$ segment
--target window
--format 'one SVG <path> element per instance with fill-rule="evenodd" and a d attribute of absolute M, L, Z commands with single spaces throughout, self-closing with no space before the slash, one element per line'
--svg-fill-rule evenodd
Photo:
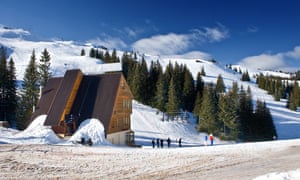
<path fill-rule="evenodd" d="M 125 89 L 125 85 L 124 81 L 121 81 L 121 88 L 124 89 Z"/>

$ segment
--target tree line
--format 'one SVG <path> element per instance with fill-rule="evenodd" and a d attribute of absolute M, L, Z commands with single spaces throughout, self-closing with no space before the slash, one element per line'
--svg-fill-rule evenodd
<path fill-rule="evenodd" d="M 42 52 L 38 63 L 36 62 L 37 60 L 34 49 L 33 51 L 28 65 L 25 71 L 24 77 L 22 83 L 22 87 L 18 90 L 16 76 L 16 71 L 15 64 L 12 58 L 7 63 L 7 58 L 6 49 L 3 47 L 1 47 L 0 52 L 0 105 L 1 108 L 0 113 L 0 120 L 8 122 L 10 127 L 20 129 L 24 129 L 27 125 L 28 120 L 30 118 L 39 98 L 39 87 L 42 86 L 44 87 L 51 76 L 50 67 L 50 55 L 46 48 L 43 52 Z"/>
<path fill-rule="evenodd" d="M 291 110 L 297 110 L 298 107 L 300 107 L 300 95 L 299 84 L 297 78 L 295 79 L 288 79 L 280 77 L 270 76 L 265 76 L 261 74 L 257 77 L 257 81 L 258 87 L 259 87 L 265 90 L 274 97 L 275 100 L 278 101 L 282 98 L 288 100 L 286 106 Z"/>
<path fill-rule="evenodd" d="M 148 70 L 144 57 L 138 60 L 135 53 L 129 53 L 125 52 L 122 57 L 123 72 L 136 100 L 142 103 L 156 108 L 161 111 L 166 113 L 168 117 L 173 118 L 183 111 L 193 112 L 199 119 L 198 130 L 209 133 L 213 133 L 224 139 L 229 140 L 255 141 L 262 140 L 271 140 L 277 136 L 275 127 L 269 110 L 264 102 L 257 100 L 255 110 L 252 102 L 251 91 L 249 87 L 246 92 L 242 86 L 239 90 L 237 82 L 233 82 L 232 89 L 227 91 L 221 75 L 218 76 L 216 84 L 209 83 L 205 84 L 202 78 L 206 74 L 204 68 L 202 67 L 195 80 L 186 65 L 179 65 L 176 61 L 173 65 L 170 61 L 164 71 L 158 61 L 152 61 Z M 245 80 L 249 80 L 247 71 Z"/>
<path fill-rule="evenodd" d="M 118 56 L 117 57 L 117 53 L 116 49 L 113 49 L 112 53 L 110 54 L 108 49 L 104 47 L 102 47 L 99 51 L 98 48 L 91 48 L 89 52 L 89 57 L 98 59 L 104 61 L 106 63 L 111 63 L 120 62 L 120 60 Z M 81 52 L 81 56 L 85 56 L 86 54 L 84 49 L 82 49 Z M 105 49 L 105 53 L 104 51 Z"/>

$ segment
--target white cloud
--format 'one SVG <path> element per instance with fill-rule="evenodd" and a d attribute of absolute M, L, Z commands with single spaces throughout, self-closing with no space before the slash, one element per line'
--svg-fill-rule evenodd
<path fill-rule="evenodd" d="M 190 35 L 192 39 L 201 41 L 202 43 L 209 42 L 218 42 L 223 40 L 229 37 L 229 31 L 226 27 L 221 24 L 218 24 L 218 26 L 211 28 L 209 27 L 205 27 L 201 29 L 193 29 L 191 35 Z"/>
<path fill-rule="evenodd" d="M 180 53 L 187 49 L 189 46 L 190 41 L 188 35 L 183 35 L 172 33 L 170 33 L 166 35 L 158 35 L 136 41 L 132 46 L 134 50 L 134 51 L 138 51 L 142 53 L 146 53 L 154 55 L 167 55 Z"/>
<path fill-rule="evenodd" d="M 1 25 L 0 26 L 0 35 L 10 34 L 21 35 L 29 35 L 32 34 L 28 31 L 20 28 L 12 28 Z"/>
<path fill-rule="evenodd" d="M 254 56 L 250 56 L 243 59 L 238 63 L 242 65 L 252 69 L 267 69 L 293 71 L 298 68 L 299 70 L 300 50 L 300 46 L 296 46 L 292 51 L 282 52 L 275 54 L 266 54 L 266 53 Z M 293 67 L 290 67 L 289 64 L 293 64 Z"/>
<path fill-rule="evenodd" d="M 191 47 L 197 44 L 205 43 L 210 42 L 210 43 L 214 42 L 218 42 L 229 37 L 229 32 L 225 26 L 218 24 L 218 26 L 211 28 L 207 27 L 200 29 L 194 29 L 190 31 L 190 33 L 185 34 L 181 34 L 171 33 L 164 35 L 157 35 L 147 38 L 141 39 L 132 44 L 133 49 L 142 53 L 146 53 L 154 55 L 173 55 L 182 53 L 187 51 Z"/>
<path fill-rule="evenodd" d="M 293 50 L 294 51 L 290 51 L 284 54 L 287 55 L 285 56 L 296 59 L 300 59 L 300 46 L 296 46 Z"/>
<path fill-rule="evenodd" d="M 284 63 L 283 56 L 280 54 L 273 55 L 269 54 L 262 54 L 260 55 L 247 57 L 241 60 L 239 63 L 240 64 L 247 67 L 247 68 L 255 70 L 258 69 L 277 69 L 284 66 Z"/>
<path fill-rule="evenodd" d="M 182 59 L 180 58 L 185 59 L 195 59 L 199 58 L 204 59 L 208 60 L 206 59 L 210 59 L 212 58 L 210 54 L 204 52 L 196 51 L 192 51 L 187 53 L 177 55 L 173 55 L 167 56 L 169 58 Z"/>
<path fill-rule="evenodd" d="M 86 42 L 89 43 L 90 43 L 94 45 L 103 46 L 110 49 L 123 49 L 127 47 L 127 46 L 124 41 L 119 38 L 116 38 L 109 36 L 106 35 L 104 38 L 98 38 L 100 37 L 93 39 L 92 39 Z"/>
<path fill-rule="evenodd" d="M 124 31 L 126 34 L 126 35 L 134 38 L 137 37 L 137 36 L 145 31 L 143 28 L 134 27 L 134 28 L 125 27 L 124 30 Z"/>

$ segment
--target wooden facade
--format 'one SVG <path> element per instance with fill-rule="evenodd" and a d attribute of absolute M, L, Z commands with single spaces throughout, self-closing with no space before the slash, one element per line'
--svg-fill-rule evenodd
<path fill-rule="evenodd" d="M 70 135 L 76 131 L 82 121 L 91 118 L 95 118 L 101 121 L 104 127 L 106 136 L 109 141 L 115 144 L 133 144 L 133 131 L 131 131 L 130 116 L 132 112 L 132 101 L 133 97 L 129 87 L 122 73 L 116 73 L 93 75 L 83 75 L 80 70 L 70 70 L 66 72 L 64 77 L 50 79 L 43 91 L 40 101 L 32 117 L 32 120 L 39 115 L 46 114 L 48 115 L 44 125 L 51 126 L 54 131 L 61 136 Z"/>

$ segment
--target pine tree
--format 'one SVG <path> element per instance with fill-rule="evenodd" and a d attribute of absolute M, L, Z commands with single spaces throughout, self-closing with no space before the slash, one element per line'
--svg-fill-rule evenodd
<path fill-rule="evenodd" d="M 240 138 L 246 140 L 251 140 L 251 139 L 253 132 L 252 125 L 251 125 L 253 118 L 253 106 L 252 101 L 251 92 L 249 92 L 249 87 L 247 92 L 244 91 L 243 87 L 241 87 L 240 95 L 239 100 L 240 98 L 239 118 L 240 118 L 241 131 Z"/>
<path fill-rule="evenodd" d="M 162 68 L 159 62 L 160 61 L 155 62 L 151 61 L 151 63 L 149 73 L 147 80 L 147 94 L 146 92 L 148 104 L 154 106 L 155 102 L 155 96 L 157 89 L 157 83 L 160 71 L 162 71 Z"/>
<path fill-rule="evenodd" d="M 9 120 L 7 119 L 8 101 L 8 93 L 7 95 L 8 87 L 8 82 L 9 84 L 8 75 L 7 65 L 6 54 L 6 50 L 2 47 L 1 46 L 0 53 L 0 120 L 5 121 Z"/>
<path fill-rule="evenodd" d="M 167 84 L 171 84 L 170 83 L 173 73 L 174 69 L 172 64 L 170 61 L 169 64 L 166 66 L 165 75 L 166 80 Z"/>
<path fill-rule="evenodd" d="M 96 49 L 95 53 L 96 59 L 104 60 L 104 55 L 102 50 L 100 50 Z"/>
<path fill-rule="evenodd" d="M 218 134 L 217 123 L 217 118 L 216 95 L 215 90 L 212 84 L 209 85 L 204 87 L 203 99 L 202 102 L 200 111 L 199 128 L 200 131 L 205 131 L 203 132 Z"/>
<path fill-rule="evenodd" d="M 18 96 L 17 98 L 17 93 L 16 74 L 16 70 L 14 62 L 12 58 L 11 58 L 8 64 L 8 99 L 8 116 L 7 116 L 10 126 L 14 128 L 16 127 L 16 118 L 17 102 Z"/>
<path fill-rule="evenodd" d="M 203 66 L 202 66 L 200 74 L 202 76 L 206 76 L 206 73 Z"/>
<path fill-rule="evenodd" d="M 202 100 L 201 102 L 202 98 L 202 96 L 198 90 L 196 97 L 195 103 L 193 111 L 195 117 L 196 116 L 199 120 L 200 113 Z"/>
<path fill-rule="evenodd" d="M 249 75 L 248 70 L 244 73 L 242 73 L 242 77 L 241 80 L 244 81 L 250 81 L 250 79 Z"/>
<path fill-rule="evenodd" d="M 196 88 L 196 92 L 199 92 L 200 94 L 200 98 L 202 98 L 204 86 L 204 81 L 203 81 L 200 73 L 198 71 L 197 77 Z"/>
<path fill-rule="evenodd" d="M 223 80 L 222 75 L 219 74 L 217 79 L 216 88 L 216 93 L 218 94 L 226 92 L 225 91 L 225 85 Z"/>
<path fill-rule="evenodd" d="M 94 48 L 91 48 L 90 51 L 89 56 L 93 58 L 97 57 L 96 56 L 96 52 Z"/>
<path fill-rule="evenodd" d="M 44 50 L 41 55 L 39 67 L 40 83 L 41 86 L 44 87 L 45 87 L 48 81 L 52 76 L 50 71 L 50 67 L 51 63 L 50 62 L 51 58 L 49 53 L 46 48 L 45 50 L 44 48 Z"/>
<path fill-rule="evenodd" d="M 141 86 L 139 94 L 140 96 L 141 102 L 145 104 L 149 105 L 147 92 L 147 88 L 148 82 L 147 84 L 148 73 L 147 64 L 144 58 L 144 57 L 143 55 L 142 60 L 140 68 L 140 72 L 139 77 L 140 75 L 140 80 Z"/>
<path fill-rule="evenodd" d="M 111 57 L 108 50 L 107 49 L 104 55 L 104 59 L 103 59 L 105 63 L 110 63 L 111 61 Z"/>
<path fill-rule="evenodd" d="M 206 73 L 203 66 L 202 65 L 200 75 L 202 76 L 206 76 Z"/>
<path fill-rule="evenodd" d="M 81 56 L 85 56 L 85 54 L 86 54 L 84 49 L 82 49 L 81 52 L 80 56 L 81 54 Z"/>
<path fill-rule="evenodd" d="M 119 58 L 118 60 L 116 49 L 113 49 L 112 55 L 111 56 L 111 60 L 109 61 L 114 62 L 119 62 Z"/>
<path fill-rule="evenodd" d="M 134 74 L 135 72 L 135 65 L 138 63 L 133 59 L 132 55 L 131 55 L 126 52 L 125 52 L 122 57 L 122 69 L 125 79 L 126 77 L 127 82 L 131 89 L 133 89 L 133 84 L 132 86 Z"/>
<path fill-rule="evenodd" d="M 165 75 L 166 88 L 169 89 L 171 79 L 173 75 L 174 68 L 171 62 L 168 62 L 170 63 L 166 66 Z M 168 90 L 166 95 L 167 95 L 168 98 Z"/>
<path fill-rule="evenodd" d="M 293 110 L 297 110 L 297 106 L 298 108 L 300 105 L 300 94 L 299 85 L 297 81 L 295 81 L 293 86 L 292 91 L 289 97 L 289 103 L 288 105 L 289 109 Z"/>
<path fill-rule="evenodd" d="M 174 87 L 176 90 L 176 92 L 175 92 L 178 99 L 179 107 L 180 108 L 182 108 L 182 102 L 183 86 L 183 81 L 184 79 L 182 75 L 182 71 L 181 68 L 177 62 L 176 61 L 172 75 L 174 86 Z"/>
<path fill-rule="evenodd" d="M 195 100 L 195 91 L 194 80 L 192 75 L 190 71 L 186 68 L 185 67 L 184 76 L 183 94 L 183 109 L 189 111 L 190 113 L 193 109 Z"/>
<path fill-rule="evenodd" d="M 221 124 L 221 128 L 223 131 L 223 133 L 224 139 L 231 140 L 237 140 L 239 133 L 238 119 L 238 115 L 237 108 L 235 104 L 234 99 L 232 96 L 233 95 L 230 91 L 228 94 L 222 94 L 219 96 L 218 111 L 218 120 Z"/>
<path fill-rule="evenodd" d="M 169 115 L 170 116 L 173 118 L 176 114 L 178 111 L 179 113 L 179 100 L 176 92 L 177 90 L 176 91 L 175 83 L 173 77 L 172 77 L 169 88 L 168 93 L 168 101 L 166 105 L 166 111 Z"/>
<path fill-rule="evenodd" d="M 156 84 L 156 89 L 157 89 L 155 97 L 155 101 L 154 103 L 155 107 L 161 111 L 165 112 L 166 110 L 166 103 L 168 99 L 167 94 L 168 88 L 167 90 L 167 85 L 164 74 L 163 75 L 162 69 L 160 66 L 159 71 L 159 75 L 158 80 Z"/>
<path fill-rule="evenodd" d="M 270 112 L 266 105 L 266 103 L 259 100 L 257 100 L 256 105 L 254 122 L 253 125 L 254 133 L 252 138 L 256 141 L 269 140 L 271 140 L 274 139 L 272 138 L 277 136 L 276 130 L 274 125 L 272 117 Z"/>
<path fill-rule="evenodd" d="M 21 101 L 20 100 L 19 113 L 19 117 L 18 128 L 20 129 L 24 129 L 27 125 L 27 123 L 31 116 L 32 112 L 33 112 L 37 102 L 39 93 L 38 82 L 39 77 L 36 62 L 35 50 L 34 52 L 33 50 L 32 55 L 28 66 L 26 69 L 25 74 L 23 79 Z"/>
<path fill-rule="evenodd" d="M 134 96 L 137 101 L 139 101 L 144 104 L 147 104 L 147 95 L 146 97 L 147 89 L 147 79 L 148 73 L 147 66 L 146 62 L 144 58 L 142 58 L 142 62 L 135 65 L 134 71 L 134 75 L 132 81 L 132 91 Z"/>
<path fill-rule="evenodd" d="M 277 78 L 276 82 L 274 95 L 275 101 L 279 101 L 280 99 L 284 97 L 284 86 L 281 79 L 282 78 L 278 79 Z"/>
<path fill-rule="evenodd" d="M 121 59 L 122 59 L 121 63 L 122 61 L 122 71 L 125 78 L 127 80 L 128 73 L 129 69 L 129 62 L 130 60 L 127 52 L 124 52 Z"/>

